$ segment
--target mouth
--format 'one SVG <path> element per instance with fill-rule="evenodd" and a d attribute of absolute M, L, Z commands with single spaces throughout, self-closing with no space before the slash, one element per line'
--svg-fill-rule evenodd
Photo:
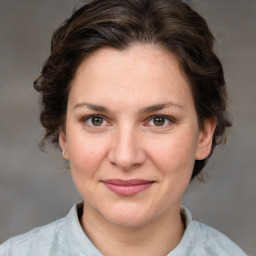
<path fill-rule="evenodd" d="M 126 180 L 114 179 L 109 179 L 111 180 L 106 180 L 102 181 L 105 186 L 113 192 L 119 195 L 125 196 L 129 196 L 137 194 L 149 188 L 154 182 L 154 181 L 143 180 L 139 179 Z"/>

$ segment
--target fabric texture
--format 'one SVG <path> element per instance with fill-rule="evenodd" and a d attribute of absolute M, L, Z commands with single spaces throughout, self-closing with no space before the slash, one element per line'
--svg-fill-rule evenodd
<path fill-rule="evenodd" d="M 43 227 L 36 228 L 22 235 L 17 236 L 8 240 L 0 246 L 0 256 L 101 256 L 101 254 L 85 234 L 79 222 L 79 212 L 82 208 L 82 204 L 78 204 L 73 206 L 67 216 Z M 217 230 L 193 220 L 190 211 L 182 206 L 181 211 L 186 221 L 186 229 L 182 239 L 175 249 L 166 256 L 246 256 L 246 254 L 235 244 L 228 238 Z"/>

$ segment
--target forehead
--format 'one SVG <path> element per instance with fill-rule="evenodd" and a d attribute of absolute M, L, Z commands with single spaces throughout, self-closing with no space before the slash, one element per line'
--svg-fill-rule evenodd
<path fill-rule="evenodd" d="M 134 45 L 122 51 L 111 48 L 103 48 L 97 51 L 83 61 L 77 71 L 71 87 L 69 98 L 69 102 L 74 104 L 78 101 L 89 100 L 105 102 L 106 104 L 111 101 L 130 101 L 130 104 L 141 103 L 146 100 L 150 103 L 155 104 L 159 101 L 185 101 L 189 102 L 193 101 L 189 86 L 175 55 L 155 46 L 149 45 Z"/>

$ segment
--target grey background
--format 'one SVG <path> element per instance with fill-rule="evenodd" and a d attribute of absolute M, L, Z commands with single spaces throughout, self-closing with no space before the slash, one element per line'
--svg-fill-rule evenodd
<path fill-rule="evenodd" d="M 0 142 L 0 243 L 12 236 L 25 232 L 34 227 L 48 223 L 65 215 L 72 205 L 80 199 L 72 182 L 70 174 L 63 161 L 59 151 L 48 148 L 47 154 L 40 152 L 38 143 L 43 133 L 38 117 L 39 113 L 38 96 L 32 86 L 32 81 L 39 75 L 40 69 L 49 52 L 51 34 L 64 19 L 68 17 L 77 1 L 69 0 L 0 0 Z M 218 229 L 237 243 L 250 255 L 255 255 L 256 249 L 256 201 L 256 185 L 256 98 L 256 0 L 195 0 L 189 2 L 197 11 L 205 17 L 217 40 L 216 51 L 223 63 L 230 97 L 230 109 L 234 118 L 234 126 L 229 132 L 228 142 L 225 146 L 217 149 L 206 170 L 206 183 L 193 182 L 186 193 L 183 202 L 192 211 L 194 218 Z"/>

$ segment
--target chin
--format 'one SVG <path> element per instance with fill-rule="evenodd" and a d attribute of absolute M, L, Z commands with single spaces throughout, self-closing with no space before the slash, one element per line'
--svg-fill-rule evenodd
<path fill-rule="evenodd" d="M 150 216 L 149 210 L 148 212 L 145 208 L 145 207 L 132 206 L 128 207 L 127 206 L 125 207 L 119 207 L 116 209 L 109 209 L 108 213 L 104 216 L 107 221 L 114 225 L 121 227 L 130 228 L 138 228 L 143 226 L 147 223 L 152 219 L 153 219 L 153 216 Z"/>

